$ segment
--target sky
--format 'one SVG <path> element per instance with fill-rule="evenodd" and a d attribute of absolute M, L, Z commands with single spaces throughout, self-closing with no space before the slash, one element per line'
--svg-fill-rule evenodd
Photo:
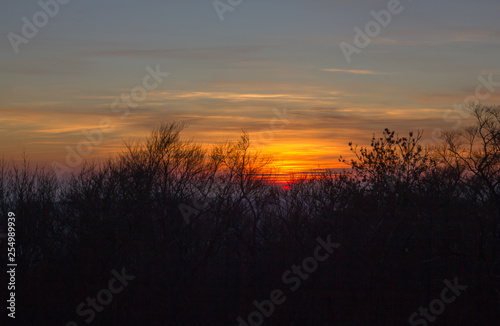
<path fill-rule="evenodd" d="M 340 166 L 339 155 L 349 156 L 349 142 L 368 146 L 372 136 L 388 128 L 404 136 L 411 130 L 424 130 L 424 143 L 433 143 L 441 129 L 453 129 L 470 123 L 462 103 L 500 104 L 500 29 L 498 0 L 413 0 L 391 1 L 367 0 L 220 0 L 177 1 L 85 0 L 0 0 L 0 152 L 5 159 L 19 159 L 25 152 L 32 161 L 76 169 L 85 160 L 111 157 L 120 151 L 124 141 L 144 137 L 162 121 L 185 121 L 188 125 L 182 136 L 208 146 L 229 139 L 237 139 L 244 130 L 248 132 L 256 148 L 275 157 L 277 166 L 288 172 Z"/>

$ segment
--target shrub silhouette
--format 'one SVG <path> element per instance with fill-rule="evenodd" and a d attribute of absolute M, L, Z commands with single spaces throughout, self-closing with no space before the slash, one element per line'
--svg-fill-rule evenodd
<path fill-rule="evenodd" d="M 390 325 L 407 322 L 410 315 L 441 292 L 443 280 L 458 277 L 468 288 L 467 292 L 447 307 L 438 322 L 444 325 L 494 324 L 500 316 L 498 311 L 500 283 L 498 216 L 500 133 L 498 107 L 477 107 L 473 112 L 476 125 L 447 133 L 440 148 L 425 148 L 419 144 L 423 132 L 402 137 L 387 129 L 367 147 L 350 146 L 354 160 L 340 159 L 352 167 L 341 174 L 330 171 L 309 177 L 292 177 L 290 191 L 268 182 L 273 160 L 252 149 L 248 133 L 233 142 L 229 141 L 207 148 L 181 137 L 184 123 L 163 121 L 146 139 L 126 142 L 122 154 L 102 163 L 89 163 L 67 180 L 58 180 L 51 171 L 30 165 L 27 159 L 20 165 L 3 161 L 0 167 L 0 205 L 2 222 L 11 210 L 17 214 L 18 292 L 19 322 L 27 325 L 64 324 L 71 320 L 81 324 L 84 319 L 74 311 L 78 304 L 107 285 L 111 270 L 125 268 L 137 278 L 96 317 L 93 325 L 196 325 L 200 320 L 209 325 L 236 325 L 238 315 L 245 319 L 255 308 L 252 301 L 262 302 L 276 288 L 283 290 L 287 298 L 264 323 L 271 325 L 358 325 Z M 282 273 L 313 254 L 318 238 L 329 236 L 342 246 L 293 292 L 282 280 Z"/>

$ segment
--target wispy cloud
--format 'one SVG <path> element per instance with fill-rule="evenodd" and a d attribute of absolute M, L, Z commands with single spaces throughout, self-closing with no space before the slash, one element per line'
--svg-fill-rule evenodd
<path fill-rule="evenodd" d="M 334 72 L 347 73 L 355 74 L 372 75 L 388 74 L 392 74 L 394 73 L 381 72 L 370 70 L 365 70 L 347 69 L 322 69 L 322 71 Z"/>

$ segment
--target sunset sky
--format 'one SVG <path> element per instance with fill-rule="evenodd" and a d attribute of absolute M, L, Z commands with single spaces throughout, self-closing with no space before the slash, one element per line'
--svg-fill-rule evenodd
<path fill-rule="evenodd" d="M 467 124 L 458 113 L 442 116 L 469 96 L 480 96 L 483 104 L 500 104 L 500 2 L 496 0 L 402 1 L 388 23 L 370 38 L 370 43 L 346 60 L 340 45 L 342 41 L 355 47 L 356 26 L 365 31 L 365 24 L 376 20 L 370 11 L 387 10 L 390 1 L 346 0 L 246 0 L 222 14 L 223 22 L 212 1 L 120 0 L 73 0 L 59 7 L 58 11 L 30 37 L 23 36 L 23 25 L 42 9 L 35 0 L 3 0 L 0 4 L 0 99 L 0 151 L 5 159 L 20 158 L 24 149 L 34 161 L 50 164 L 55 160 L 64 164 L 68 146 L 76 150 L 78 143 L 86 140 L 85 132 L 99 127 L 100 122 L 107 118 L 114 130 L 103 133 L 102 141 L 82 158 L 107 157 L 120 150 L 123 140 L 144 136 L 162 120 L 181 120 L 189 123 L 183 136 L 208 145 L 228 139 L 237 139 L 244 129 L 249 132 L 256 146 L 276 157 L 278 164 L 286 170 L 312 169 L 339 166 L 338 157 L 349 152 L 348 141 L 367 146 L 373 133 L 380 134 L 385 127 L 403 134 L 411 130 L 424 129 L 424 138 L 431 139 L 435 128 L 450 129 L 458 123 Z M 131 98 L 131 90 L 140 90 L 146 75 L 157 68 L 170 74 L 158 83 L 149 77 L 149 85 L 158 84 L 144 94 L 139 91 Z M 124 94 L 133 107 L 127 116 L 110 106 Z M 13 49 L 13 34 L 27 42 L 17 44 L 18 53 Z"/>

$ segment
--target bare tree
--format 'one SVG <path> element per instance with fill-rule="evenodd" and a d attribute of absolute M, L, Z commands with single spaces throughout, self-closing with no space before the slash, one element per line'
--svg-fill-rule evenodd
<path fill-rule="evenodd" d="M 456 170 L 462 177 L 462 182 L 472 188 L 478 196 L 485 200 L 491 200 L 497 203 L 497 217 L 500 212 L 500 106 L 489 106 L 477 105 L 471 109 L 472 116 L 475 120 L 473 125 L 446 132 L 443 135 L 444 144 L 439 149 L 439 153 L 444 162 L 450 167 Z"/>

